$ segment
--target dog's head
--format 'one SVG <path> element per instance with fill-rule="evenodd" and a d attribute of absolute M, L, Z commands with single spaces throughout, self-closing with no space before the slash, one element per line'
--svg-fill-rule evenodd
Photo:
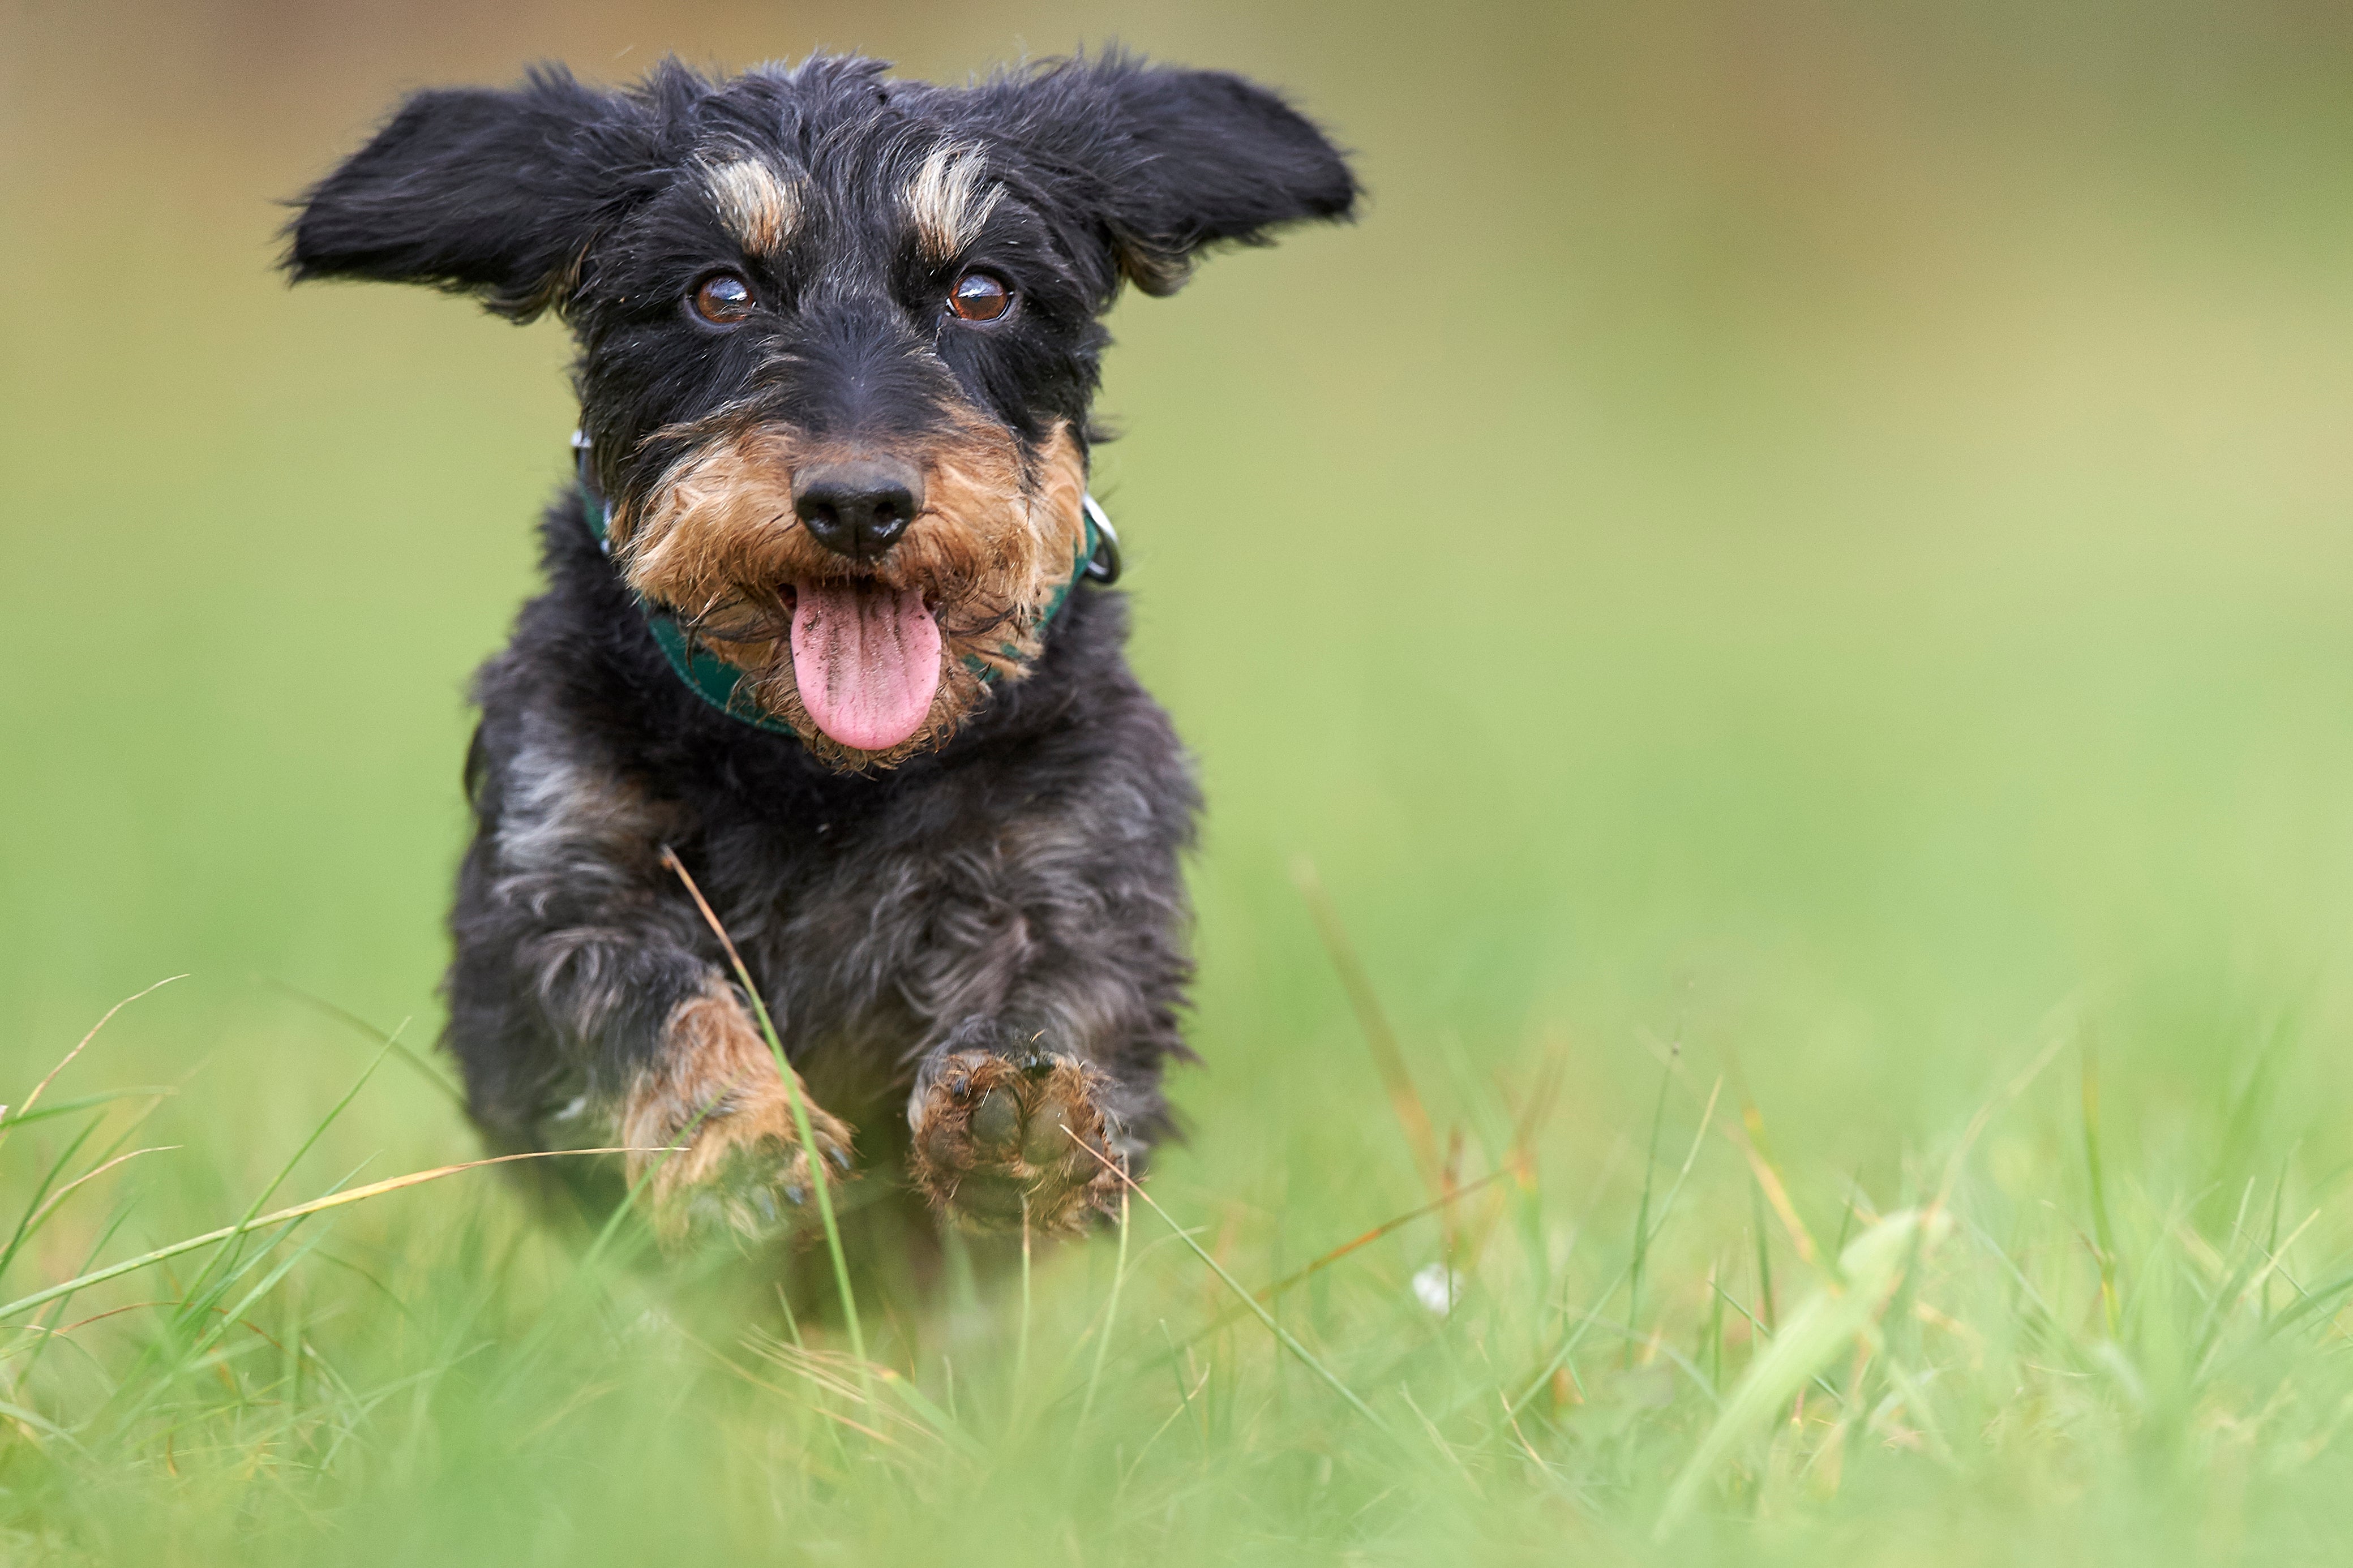
<path fill-rule="evenodd" d="M 1258 240 L 1291 220 L 1348 216 L 1356 190 L 1341 155 L 1280 98 L 1229 75 L 1160 68 L 1109 53 L 948 88 L 890 79 L 880 61 L 824 57 L 714 82 L 670 62 L 627 91 L 598 90 L 548 68 L 516 89 L 422 91 L 301 203 L 286 264 L 296 279 L 345 276 L 435 284 L 520 321 L 553 309 L 579 338 L 578 384 L 594 474 L 613 505 L 612 555 L 629 584 L 749 678 L 745 689 L 837 766 L 889 766 L 943 741 L 987 699 L 987 675 L 1017 679 L 1039 650 L 1040 620 L 1080 562 L 1090 403 L 1106 336 L 1098 321 L 1124 279 L 1155 295 L 1175 290 L 1206 245 Z"/>

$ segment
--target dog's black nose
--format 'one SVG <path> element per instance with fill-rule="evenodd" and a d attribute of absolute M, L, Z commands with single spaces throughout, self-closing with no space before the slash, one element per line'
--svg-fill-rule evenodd
<path fill-rule="evenodd" d="M 805 465 L 795 475 L 793 507 L 812 537 L 828 549 L 863 563 L 879 557 L 894 543 L 923 509 L 922 476 L 910 465 L 891 459 L 863 458 Z"/>

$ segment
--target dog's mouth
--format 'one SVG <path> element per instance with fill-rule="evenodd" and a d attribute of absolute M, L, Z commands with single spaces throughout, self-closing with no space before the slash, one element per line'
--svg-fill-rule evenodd
<path fill-rule="evenodd" d="M 974 416 L 971 427 L 923 450 L 926 507 L 880 552 L 845 552 L 815 536 L 797 517 L 791 489 L 811 446 L 797 430 L 765 425 L 705 433 L 616 513 L 614 557 L 630 587 L 663 613 L 696 649 L 737 671 L 723 706 L 754 708 L 769 728 L 789 728 L 825 763 L 847 773 L 897 766 L 923 749 L 938 747 L 990 701 L 997 679 L 1021 680 L 1043 652 L 1043 621 L 1067 581 L 1083 530 L 1084 457 L 1065 427 L 1029 454 L 1011 433 Z"/>
<path fill-rule="evenodd" d="M 795 679 L 803 703 L 817 726 L 840 745 L 861 752 L 886 752 L 906 742 L 926 725 L 942 677 L 942 634 L 936 616 L 919 588 L 893 588 L 873 578 L 797 582 L 786 590 L 790 614 L 789 640 Z"/>

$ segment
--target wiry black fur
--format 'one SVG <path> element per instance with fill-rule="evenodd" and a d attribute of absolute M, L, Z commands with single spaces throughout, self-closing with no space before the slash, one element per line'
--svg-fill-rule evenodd
<path fill-rule="evenodd" d="M 720 947 L 657 856 L 674 845 L 734 935 L 817 1100 L 857 1124 L 861 1166 L 902 1154 L 908 1095 L 944 1051 L 1045 1040 L 1110 1074 L 1113 1113 L 1137 1152 L 1167 1125 L 1159 1083 L 1189 973 L 1179 863 L 1198 803 L 1179 742 L 1125 665 L 1121 596 L 1082 586 L 1046 631 L 1043 656 L 937 752 L 869 775 L 835 772 L 796 741 L 723 717 L 685 690 L 568 493 L 543 521 L 546 587 L 476 682 L 482 718 L 466 769 L 478 831 L 459 875 L 448 1033 L 478 1122 L 503 1148 L 580 1143 L 655 1045 L 663 1019 L 720 971 Z M 1032 443 L 1063 422 L 1084 437 L 1105 334 L 1097 319 L 1125 277 L 1165 293 L 1211 241 L 1256 242 L 1282 222 L 1348 214 L 1356 187 L 1339 154 L 1279 99 L 1227 75 L 1155 68 L 1111 53 L 950 89 L 886 79 L 878 61 L 824 58 L 715 82 L 667 62 L 630 91 L 602 91 L 545 68 L 515 89 L 421 92 L 303 201 L 286 264 L 294 277 L 420 281 L 467 293 L 518 321 L 553 308 L 581 339 L 578 386 L 602 489 L 639 497 L 680 455 L 675 427 L 723 411 L 828 430 L 919 425 L 953 391 Z M 891 200 L 914 163 L 947 140 L 979 145 L 1007 192 L 969 255 L 945 265 L 917 254 Z M 789 161 L 822 192 L 812 234 L 775 264 L 740 257 L 697 172 L 744 151 Z M 955 270 L 977 258 L 1016 282 L 1023 314 L 1005 331 L 944 330 L 937 305 Z M 681 310 L 700 277 L 720 263 L 748 272 L 765 314 L 760 332 L 715 333 Z"/>

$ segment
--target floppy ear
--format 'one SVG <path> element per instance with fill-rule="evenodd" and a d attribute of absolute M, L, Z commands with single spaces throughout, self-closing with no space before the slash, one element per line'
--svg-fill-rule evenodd
<path fill-rule="evenodd" d="M 1118 268 L 1145 292 L 1164 296 L 1181 287 L 1201 248 L 1217 241 L 1264 244 L 1279 226 L 1308 218 L 1351 218 L 1358 187 L 1342 154 L 1317 128 L 1276 94 L 1229 73 L 1152 67 L 1115 50 L 1092 58 L 1074 58 L 1030 76 L 1002 79 L 978 90 L 1008 122 L 1005 132 L 1056 172 L 1076 178 L 1103 222 Z"/>
<path fill-rule="evenodd" d="M 631 199 L 657 163 L 654 115 L 646 100 L 586 88 L 560 68 L 539 68 L 517 89 L 439 89 L 414 93 L 372 140 L 301 199 L 283 264 L 295 282 L 338 276 L 426 284 L 478 296 L 488 308 L 514 321 L 528 321 L 559 299 L 602 219 Z"/>

